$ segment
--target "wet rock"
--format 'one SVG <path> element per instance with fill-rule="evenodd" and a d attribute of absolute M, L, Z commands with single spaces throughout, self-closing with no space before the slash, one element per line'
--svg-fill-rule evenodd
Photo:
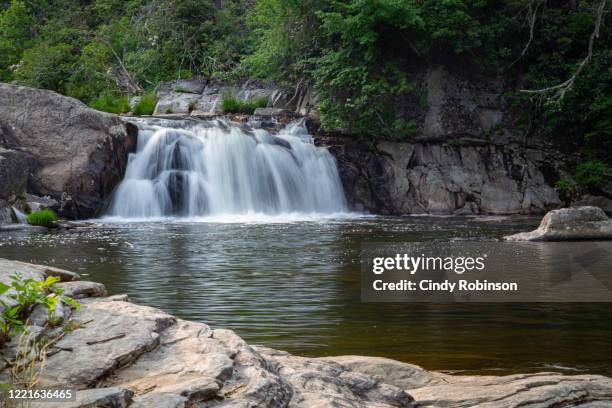
<path fill-rule="evenodd" d="M 290 115 L 293 113 L 285 109 L 279 108 L 265 107 L 267 108 L 259 108 L 255 109 L 254 114 L 254 115 L 259 116 L 273 116 Z"/>
<path fill-rule="evenodd" d="M 72 297 L 76 299 L 87 297 L 98 297 L 107 295 L 107 291 L 103 284 L 95 282 L 85 281 L 73 281 L 71 282 L 62 282 L 57 284 L 56 286 L 62 289 L 65 295 Z"/>
<path fill-rule="evenodd" d="M 589 206 L 573 207 L 550 211 L 545 215 L 537 229 L 533 231 L 506 236 L 505 239 L 511 241 L 554 241 L 577 240 L 591 240 L 612 239 L 612 220 L 609 219 L 601 208 Z"/>

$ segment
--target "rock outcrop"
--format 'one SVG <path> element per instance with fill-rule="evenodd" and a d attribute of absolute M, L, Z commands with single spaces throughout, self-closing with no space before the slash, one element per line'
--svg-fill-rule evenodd
<path fill-rule="evenodd" d="M 49 196 L 58 202 L 55 209 L 63 216 L 70 218 L 87 218 L 96 215 L 115 186 L 121 179 L 125 170 L 128 154 L 135 148 L 136 140 L 135 128 L 125 123 L 118 116 L 95 111 L 77 100 L 48 91 L 0 83 L 0 158 L 2 162 L 0 176 L 0 196 L 8 194 L 24 195 L 24 179 L 28 179 L 26 192 L 40 196 Z M 5 167 L 5 162 L 14 164 Z M 5 177 L 11 182 L 5 184 Z"/>
<path fill-rule="evenodd" d="M 550 153 L 534 148 L 521 148 L 513 144 L 503 145 L 475 143 L 471 144 L 379 142 L 373 150 L 361 143 L 343 138 L 328 138 L 320 141 L 328 145 L 337 160 L 347 199 L 354 209 L 381 214 L 521 214 L 543 213 L 561 205 L 557 192 L 549 184 L 546 175 L 553 161 Z"/>
<path fill-rule="evenodd" d="M 155 90 L 158 101 L 154 114 L 159 115 L 178 114 L 182 115 L 203 116 L 217 115 L 221 113 L 221 102 L 224 94 L 230 94 L 237 99 L 244 100 L 260 97 L 267 98 L 267 107 L 304 115 L 314 114 L 316 98 L 311 89 L 307 87 L 299 87 L 291 92 L 285 90 L 277 86 L 274 82 L 252 79 L 239 83 L 225 83 L 218 80 L 212 80 L 199 77 L 161 82 Z M 271 114 L 268 112 L 263 112 L 264 116 Z"/>
<path fill-rule="evenodd" d="M 415 132 L 404 142 L 379 142 L 374 145 L 357 141 L 347 137 L 323 137 L 320 142 L 331 145 L 337 159 L 347 198 L 354 208 L 385 214 L 523 214 L 542 213 L 562 205 L 558 195 L 552 186 L 564 173 L 564 156 L 541 140 L 525 140 L 514 124 L 514 120 L 503 95 L 504 85 L 502 79 L 472 78 L 468 74 L 440 66 L 418 74 L 416 95 L 422 102 L 406 100 L 408 108 L 404 110 L 404 118 L 415 125 Z"/>
<path fill-rule="evenodd" d="M 144 408 L 157 407 L 290 407 L 301 408 L 324 407 L 368 408 L 427 407 L 535 408 L 572 407 L 603 407 L 612 405 L 612 379 L 595 375 L 566 376 L 554 373 L 541 373 L 498 377 L 490 376 L 458 376 L 426 371 L 420 367 L 383 358 L 354 356 L 307 358 L 260 346 L 251 346 L 230 330 L 211 328 L 205 324 L 178 319 L 157 309 L 131 304 L 123 295 L 109 296 L 103 291 L 82 290 L 88 297 L 80 300 L 80 311 L 66 311 L 62 328 L 28 326 L 28 333 L 51 340 L 38 386 L 72 387 L 78 389 L 76 400 L 68 403 L 37 403 L 33 407 L 81 408 L 94 406 Z M 30 276 L 59 275 L 73 289 L 80 286 L 91 287 L 91 283 L 77 281 L 78 275 L 57 269 L 0 259 L 0 280 L 4 281 L 8 272 L 23 271 Z M 11 341 L 0 350 L 9 363 L 16 353 L 15 346 Z M 0 381 L 7 381 L 9 366 L 0 372 Z"/>
<path fill-rule="evenodd" d="M 505 237 L 506 240 L 513 241 L 556 241 L 579 240 L 599 240 L 612 239 L 612 222 L 601 208 L 590 206 L 582 206 L 559 209 L 548 212 L 543 218 L 538 228 L 534 231 L 515 234 Z"/>

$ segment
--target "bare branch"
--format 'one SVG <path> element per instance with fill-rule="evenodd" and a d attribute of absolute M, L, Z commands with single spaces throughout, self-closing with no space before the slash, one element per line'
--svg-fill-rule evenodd
<path fill-rule="evenodd" d="M 595 39 L 599 38 L 600 29 L 607 0 L 602 0 L 595 10 L 595 25 L 589 39 L 587 55 L 578 66 L 573 75 L 566 81 L 557 85 L 545 88 L 533 90 L 520 90 L 524 93 L 533 94 L 544 96 L 548 96 L 559 101 L 564 97 L 567 91 L 571 89 L 575 81 L 582 71 L 592 58 Z"/>
<path fill-rule="evenodd" d="M 527 18 L 529 26 L 529 38 L 522 51 L 520 55 L 514 60 L 510 66 L 514 65 L 517 62 L 525 55 L 529 48 L 533 40 L 534 36 L 535 26 L 537 18 L 537 14 L 539 9 L 547 0 L 531 0 L 527 8 Z"/>

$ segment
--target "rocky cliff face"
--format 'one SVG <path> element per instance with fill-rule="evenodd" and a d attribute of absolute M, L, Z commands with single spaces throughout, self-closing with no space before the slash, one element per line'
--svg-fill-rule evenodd
<path fill-rule="evenodd" d="M 439 66 L 423 74 L 420 91 L 424 102 L 407 116 L 417 124 L 417 131 L 405 142 L 379 142 L 373 145 L 346 137 L 321 137 L 320 143 L 329 145 L 336 157 L 348 200 L 355 209 L 384 214 L 488 214 L 541 213 L 562 204 L 552 185 L 564 174 L 565 158 L 553 148 L 539 140 L 526 140 L 515 127 L 513 117 L 503 96 L 503 82 L 498 79 L 469 78 Z"/>
<path fill-rule="evenodd" d="M 24 196 L 26 192 L 43 196 L 50 196 L 58 201 L 57 211 L 63 216 L 71 218 L 86 218 L 96 215 L 115 186 L 122 178 L 127 162 L 128 153 L 136 147 L 136 127 L 125 123 L 117 116 L 103 113 L 90 109 L 80 102 L 53 92 L 0 83 L 0 199 L 12 201 Z"/>
<path fill-rule="evenodd" d="M 551 186 L 555 177 L 547 178 L 547 174 L 557 172 L 555 162 L 560 159 L 555 153 L 533 148 L 525 148 L 514 145 L 477 144 L 461 145 L 446 143 L 404 143 L 382 142 L 371 148 L 364 144 L 344 139 L 325 139 L 337 160 L 347 199 L 354 209 L 383 214 L 522 214 L 541 213 L 561 205 L 557 192 Z"/>

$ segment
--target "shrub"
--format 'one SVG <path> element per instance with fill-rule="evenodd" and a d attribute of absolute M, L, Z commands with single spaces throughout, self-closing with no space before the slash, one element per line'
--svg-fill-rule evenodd
<path fill-rule="evenodd" d="M 230 93 L 226 93 L 222 96 L 221 107 L 221 111 L 224 113 L 235 113 L 254 114 L 255 109 L 259 108 L 266 107 L 269 99 L 265 96 L 260 96 L 248 99 L 249 100 L 240 100 Z"/>
<path fill-rule="evenodd" d="M 567 179 L 561 179 L 557 181 L 555 185 L 555 189 L 560 192 L 568 192 L 575 188 L 576 186 L 575 182 L 571 180 Z"/>
<path fill-rule="evenodd" d="M 8 284 L 0 282 L 0 296 L 13 289 L 13 293 L 9 293 L 8 297 L 14 300 L 16 304 L 9 307 L 4 301 L 0 300 L 0 306 L 3 309 L 0 315 L 0 335 L 7 337 L 23 331 L 24 321 L 28 316 L 36 305 L 43 305 L 48 311 L 50 318 L 54 317 L 54 313 L 57 302 L 59 301 L 78 309 L 79 305 L 74 299 L 68 296 L 64 295 L 63 291 L 54 285 L 61 279 L 56 277 L 48 276 L 44 281 L 40 281 L 30 278 L 25 279 L 22 274 L 16 273 L 10 277 L 12 283 Z"/>
<path fill-rule="evenodd" d="M 97 110 L 110 113 L 119 114 L 125 113 L 129 111 L 129 104 L 128 100 L 125 96 L 112 94 L 113 93 L 104 92 L 97 98 L 90 102 L 90 107 Z"/>
<path fill-rule="evenodd" d="M 140 99 L 135 105 L 133 109 L 133 114 L 138 116 L 145 115 L 151 115 L 154 113 L 156 105 L 158 100 L 154 93 L 148 93 L 143 95 Z"/>
<path fill-rule="evenodd" d="M 32 225 L 37 225 L 42 226 L 49 227 L 53 226 L 53 223 L 57 218 L 56 214 L 52 210 L 48 209 L 42 209 L 31 213 L 27 215 L 27 222 Z"/>
<path fill-rule="evenodd" d="M 579 185 L 583 187 L 595 189 L 603 187 L 606 182 L 606 174 L 609 170 L 606 164 L 602 162 L 594 160 L 592 160 L 580 164 L 577 166 L 574 178 Z"/>

